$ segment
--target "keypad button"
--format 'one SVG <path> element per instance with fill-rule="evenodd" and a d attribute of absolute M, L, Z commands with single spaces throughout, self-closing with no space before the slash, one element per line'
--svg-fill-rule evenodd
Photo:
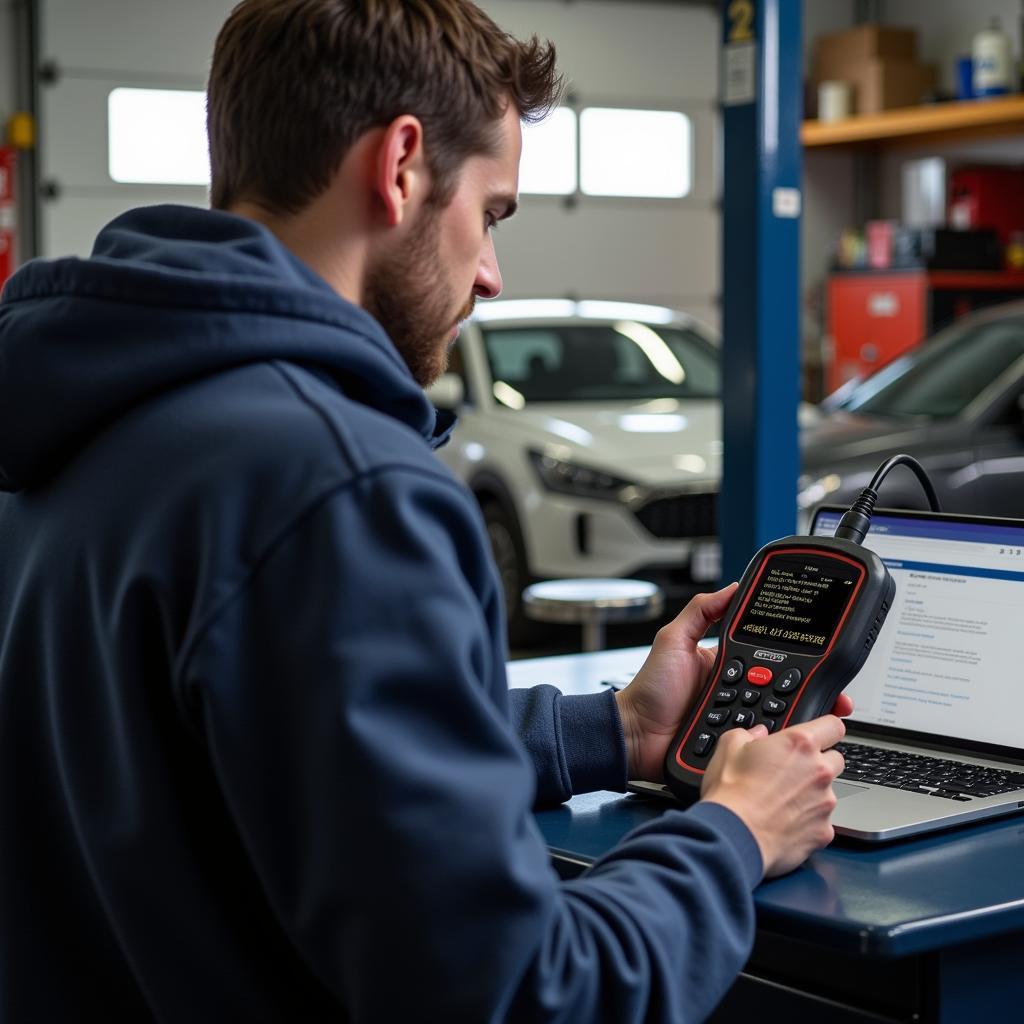
<path fill-rule="evenodd" d="M 712 747 L 716 738 L 714 734 L 707 732 L 700 732 L 695 739 L 693 750 L 695 755 L 702 756 L 708 753 Z"/>
<path fill-rule="evenodd" d="M 754 722 L 754 715 L 753 711 L 741 710 L 737 710 L 733 718 L 733 724 L 739 727 L 746 728 L 750 728 Z"/>
<path fill-rule="evenodd" d="M 774 688 L 776 693 L 787 693 L 798 687 L 802 677 L 801 670 L 794 668 L 790 668 L 783 673 L 776 682 Z"/>
<path fill-rule="evenodd" d="M 763 725 L 769 733 L 773 732 L 776 728 L 778 724 L 777 719 L 768 718 L 764 718 L 759 724 Z"/>
<path fill-rule="evenodd" d="M 719 705 L 731 703 L 736 697 L 737 693 L 736 689 L 722 688 L 716 691 L 713 698 L 714 704 Z"/>
<path fill-rule="evenodd" d="M 760 700 L 761 694 L 759 691 L 750 689 L 743 689 L 741 696 L 741 700 L 744 705 L 749 706 L 756 704 Z"/>
<path fill-rule="evenodd" d="M 787 706 L 786 702 L 773 697 L 768 697 L 764 702 L 762 709 L 764 714 L 774 716 L 779 715 L 784 712 Z"/>
<path fill-rule="evenodd" d="M 732 712 L 728 709 L 710 710 L 705 716 L 705 722 L 709 725 L 719 727 L 724 725 L 728 720 Z"/>
<path fill-rule="evenodd" d="M 744 668 L 743 662 L 739 659 L 733 659 L 725 665 L 722 674 L 722 679 L 728 682 L 736 682 L 742 677 Z"/>
<path fill-rule="evenodd" d="M 747 671 L 746 680 L 751 683 L 758 686 L 763 686 L 769 684 L 773 677 L 773 673 L 771 669 L 763 666 L 753 666 Z"/>

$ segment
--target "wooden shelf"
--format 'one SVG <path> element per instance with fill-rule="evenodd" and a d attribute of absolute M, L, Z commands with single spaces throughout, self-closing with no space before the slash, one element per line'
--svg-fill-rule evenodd
<path fill-rule="evenodd" d="M 804 121 L 801 130 L 801 139 L 805 148 L 836 146 L 914 146 L 937 143 L 952 143 L 964 140 L 1005 135 L 1024 130 L 1024 96 L 1014 96 L 895 109 L 876 114 L 852 116 L 837 122 L 824 123 L 814 120 Z"/>

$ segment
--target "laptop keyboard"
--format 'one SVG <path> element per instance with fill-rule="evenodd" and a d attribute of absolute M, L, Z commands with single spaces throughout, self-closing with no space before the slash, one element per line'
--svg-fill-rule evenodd
<path fill-rule="evenodd" d="M 842 742 L 835 745 L 844 757 L 847 765 L 839 779 L 901 789 L 962 802 L 977 798 L 987 797 L 1024 788 L 1024 773 L 1001 769 L 977 766 L 968 763 L 849 742 Z"/>

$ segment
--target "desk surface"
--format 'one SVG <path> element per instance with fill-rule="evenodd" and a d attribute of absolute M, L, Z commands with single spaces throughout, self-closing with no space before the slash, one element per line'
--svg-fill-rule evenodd
<path fill-rule="evenodd" d="M 886 956 L 903 956 L 1024 929 L 1024 816 L 1014 816 L 915 839 L 872 845 L 839 839 L 790 875 L 763 883 L 755 893 L 759 928 L 853 952 Z M 553 854 L 566 872 L 582 870 L 618 842 L 628 831 L 663 812 L 665 803 L 657 798 L 604 792 L 578 796 L 562 807 L 537 813 L 538 823 Z M 643 647 L 538 659 L 509 663 L 509 680 L 512 687 L 550 682 L 569 694 L 600 690 L 602 679 L 638 670 L 647 652 Z"/>

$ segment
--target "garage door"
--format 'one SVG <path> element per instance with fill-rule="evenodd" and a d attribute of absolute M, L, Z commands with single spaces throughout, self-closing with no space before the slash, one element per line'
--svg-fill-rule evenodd
<path fill-rule="evenodd" d="M 524 196 L 519 216 L 502 228 L 498 240 L 507 297 L 575 295 L 662 303 L 682 308 L 716 325 L 718 320 L 719 224 L 717 209 L 717 17 L 707 6 L 598 0 L 566 4 L 560 0 L 486 0 L 482 5 L 508 30 L 518 35 L 538 34 L 555 41 L 570 84 L 571 107 L 579 128 L 588 110 L 673 111 L 687 115 L 690 145 L 687 190 L 682 199 L 586 195 L 578 180 L 570 196 Z M 40 0 L 41 57 L 49 75 L 40 103 L 40 161 L 46 193 L 41 219 L 41 249 L 48 256 L 88 252 L 99 227 L 131 206 L 162 202 L 206 204 L 206 187 L 114 181 L 111 176 L 108 114 L 111 92 L 120 88 L 202 91 L 215 35 L 233 5 L 232 0 L 89 0 Z"/>

